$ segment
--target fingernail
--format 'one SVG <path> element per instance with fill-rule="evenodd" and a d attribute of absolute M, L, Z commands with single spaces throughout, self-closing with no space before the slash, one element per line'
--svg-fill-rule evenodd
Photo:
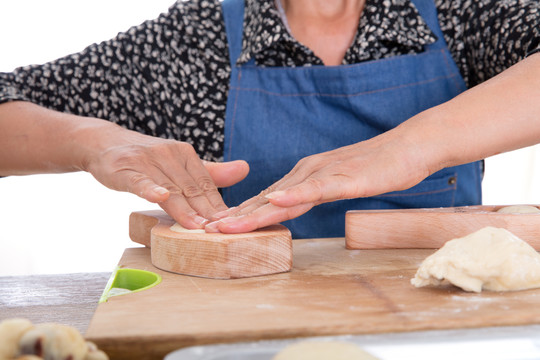
<path fill-rule="evenodd" d="M 153 191 L 158 194 L 160 195 L 164 195 L 170 192 L 165 188 L 160 186 L 155 186 L 157 187 L 154 187 Z"/>
<path fill-rule="evenodd" d="M 225 217 L 233 211 L 236 207 L 233 207 L 216 213 L 212 216 L 212 218 L 217 220 L 218 219 Z"/>
<path fill-rule="evenodd" d="M 278 199 L 278 198 L 283 196 L 286 193 L 283 191 L 276 191 L 271 193 L 270 193 L 265 196 L 268 199 Z"/>
<path fill-rule="evenodd" d="M 226 224 L 232 223 L 237 221 L 245 216 L 246 215 L 241 215 L 237 216 L 227 217 L 219 220 L 219 222 Z"/>
<path fill-rule="evenodd" d="M 194 217 L 192 218 L 195 223 L 199 225 L 203 225 L 208 222 L 209 222 L 209 220 L 197 215 L 196 216 L 192 216 Z"/>
<path fill-rule="evenodd" d="M 211 233 L 215 233 L 219 232 L 218 225 L 219 221 L 209 222 L 205 227 L 205 231 Z"/>
<path fill-rule="evenodd" d="M 239 216 L 227 217 L 219 220 L 208 223 L 205 227 L 205 231 L 208 232 L 220 232 L 219 228 L 219 224 L 222 223 L 223 224 L 227 224 L 235 222 L 240 219 L 244 217 L 246 215 L 241 215 Z"/>

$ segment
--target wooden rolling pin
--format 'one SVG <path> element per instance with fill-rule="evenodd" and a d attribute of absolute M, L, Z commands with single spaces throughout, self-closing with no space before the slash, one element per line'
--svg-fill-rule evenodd
<path fill-rule="evenodd" d="M 502 213 L 497 211 L 506 206 L 471 206 L 467 207 L 417 209 L 383 210 L 357 210 L 347 212 L 345 221 L 346 247 L 352 249 L 415 248 L 440 248 L 446 241 L 467 235 L 486 226 L 505 228 L 534 247 L 536 250 L 540 250 L 540 213 Z"/>
<path fill-rule="evenodd" d="M 130 239 L 136 242 L 151 248 L 151 263 L 159 269 L 181 274 L 218 279 L 244 278 L 290 271 L 292 264 L 292 240 L 290 231 L 282 225 L 274 225 L 248 233 L 240 234 L 220 234 L 188 231 L 182 232 L 172 231 L 171 226 L 176 222 L 163 211 L 148 211 L 134 212 L 130 215 L 129 226 Z"/>

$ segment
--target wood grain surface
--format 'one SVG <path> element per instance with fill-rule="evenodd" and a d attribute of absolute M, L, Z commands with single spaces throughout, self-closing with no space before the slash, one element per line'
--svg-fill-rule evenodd
<path fill-rule="evenodd" d="M 527 242 L 537 250 L 540 250 L 540 214 L 506 214 L 497 212 L 502 206 L 471 206 L 464 207 L 421 209 L 377 210 L 366 210 L 350 211 L 346 213 L 345 229 L 346 237 L 346 245 L 348 249 L 381 249 L 404 248 L 439 248 L 449 240 L 465 236 L 484 227 L 489 226 L 504 228 Z"/>
<path fill-rule="evenodd" d="M 53 322 L 72 326 L 78 329 L 81 333 L 85 332 L 97 306 L 100 297 L 110 276 L 110 273 L 87 273 L 81 274 L 36 275 L 28 276 L 12 276 L 0 278 L 0 321 L 13 317 L 25 318 L 35 323 Z"/>
<path fill-rule="evenodd" d="M 294 240 L 294 265 L 291 272 L 266 276 L 232 280 L 216 280 L 178 275 L 156 269 L 150 262 L 150 252 L 147 248 L 127 249 L 120 262 L 122 266 L 154 271 L 163 277 L 162 284 L 142 292 L 111 298 L 108 302 L 99 305 L 86 335 L 108 353 L 112 359 L 159 359 L 172 350 L 193 345 L 326 335 L 353 334 L 369 334 L 438 329 L 459 329 L 491 326 L 540 324 L 540 290 L 534 290 L 505 293 L 485 292 L 480 294 L 466 293 L 450 285 L 439 288 L 413 288 L 410 281 L 420 264 L 434 250 L 346 250 L 343 239 Z"/>
<path fill-rule="evenodd" d="M 152 264 L 161 269 L 177 273 L 217 279 L 243 278 L 284 272 L 290 270 L 292 266 L 292 240 L 290 231 L 282 225 L 273 225 L 247 233 L 236 234 L 177 232 L 169 229 L 175 222 L 162 211 L 133 212 L 130 217 L 130 236 L 132 240 L 151 248 L 151 258 Z"/>

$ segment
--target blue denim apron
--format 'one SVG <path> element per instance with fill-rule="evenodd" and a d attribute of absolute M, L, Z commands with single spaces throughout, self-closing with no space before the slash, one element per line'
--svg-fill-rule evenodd
<path fill-rule="evenodd" d="M 247 64 L 236 66 L 236 60 L 241 53 L 244 9 L 244 0 L 224 0 L 223 8 L 230 53 L 232 71 L 226 112 L 224 157 L 226 161 L 241 159 L 248 161 L 251 171 L 247 178 L 237 185 L 223 190 L 223 197 L 228 206 L 235 206 L 257 194 L 288 173 L 301 158 L 365 140 L 385 132 L 418 113 L 451 99 L 467 88 L 448 50 L 438 23 L 436 9 L 432 0 L 413 0 L 419 12 L 438 39 L 419 55 L 407 55 L 350 65 L 285 68 L 281 67 L 258 67 L 252 58 Z M 302 216 L 284 223 L 291 231 L 294 238 L 329 237 L 344 237 L 344 219 L 346 210 L 463 206 L 481 203 L 481 162 L 440 170 L 411 189 L 372 197 L 338 201 L 317 206 Z"/>

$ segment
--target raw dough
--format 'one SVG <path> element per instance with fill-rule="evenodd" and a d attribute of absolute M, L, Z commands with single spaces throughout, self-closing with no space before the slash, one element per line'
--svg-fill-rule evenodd
<path fill-rule="evenodd" d="M 424 260 L 411 283 L 417 287 L 441 284 L 444 279 L 466 291 L 481 292 L 482 289 L 496 291 L 509 291 L 529 289 L 540 287 L 540 255 L 529 245 L 505 229 L 491 227 L 487 227 L 466 236 L 449 241 L 439 250 Z"/>
<path fill-rule="evenodd" d="M 64 325 L 50 323 L 34 325 L 28 320 L 15 318 L 3 320 L 0 324 L 0 360 L 63 360 L 67 359 L 76 360 L 108 360 L 108 356 L 103 352 L 98 349 L 96 345 L 90 342 L 86 342 L 80 333 L 74 328 Z"/>
<path fill-rule="evenodd" d="M 23 334 L 34 327 L 32 323 L 29 320 L 17 318 L 7 319 L 1 322 L 0 323 L 0 360 L 9 359 L 14 359 L 18 352 L 18 345 L 19 341 Z"/>
<path fill-rule="evenodd" d="M 377 360 L 377 358 L 364 351 L 358 346 L 352 343 L 333 341 L 305 341 L 290 345 L 278 353 L 272 360 Z"/>
<path fill-rule="evenodd" d="M 508 206 L 500 208 L 497 212 L 502 213 L 508 213 L 523 214 L 540 213 L 540 209 L 534 206 L 528 205 L 515 205 L 513 206 Z"/>
<path fill-rule="evenodd" d="M 175 232 L 182 233 L 205 233 L 205 230 L 203 229 L 187 229 L 177 223 L 176 223 L 170 227 L 170 230 Z"/>
<path fill-rule="evenodd" d="M 62 359 L 83 360 L 88 352 L 88 346 L 79 332 L 74 328 L 64 325 L 49 323 L 37 325 L 32 329 L 23 334 L 19 342 L 21 352 L 24 354 L 46 355 L 47 359 Z M 40 351 L 38 354 L 35 353 L 38 342 Z"/>

